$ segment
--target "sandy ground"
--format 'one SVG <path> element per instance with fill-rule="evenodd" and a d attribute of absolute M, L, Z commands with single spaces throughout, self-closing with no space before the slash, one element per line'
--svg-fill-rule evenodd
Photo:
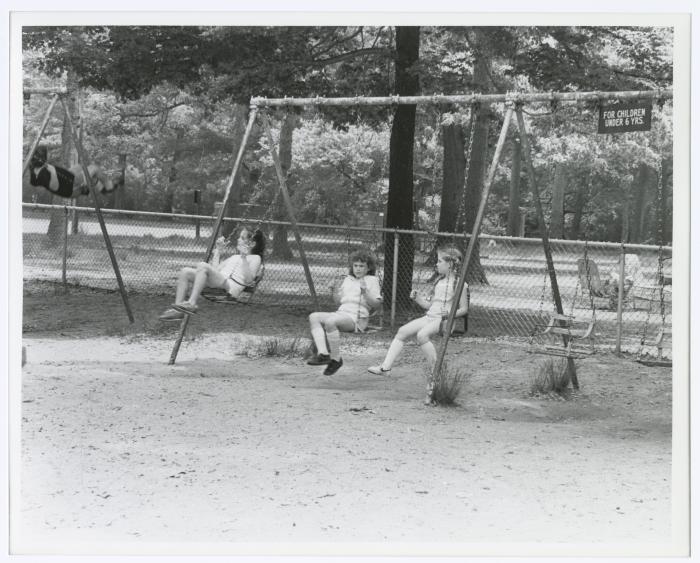
<path fill-rule="evenodd" d="M 424 407 L 424 363 L 418 347 L 410 344 L 389 377 L 367 374 L 366 367 L 380 360 L 391 332 L 365 339 L 351 336 L 344 340 L 344 367 L 332 378 L 297 357 L 241 355 L 261 335 L 304 336 L 303 315 L 250 309 L 229 323 L 217 316 L 225 306 L 205 306 L 193 323 L 174 366 L 167 365 L 177 326 L 159 327 L 153 319 L 170 298 L 138 295 L 131 300 L 138 322 L 129 326 L 117 295 L 76 289 L 56 300 L 43 289 L 24 292 L 24 342 L 29 360 L 22 373 L 20 486 L 15 500 L 13 548 L 20 551 L 89 551 L 113 548 L 138 553 L 156 542 L 186 542 L 192 552 L 205 542 L 263 542 L 270 546 L 310 541 L 338 547 L 347 542 L 371 542 L 375 549 L 394 543 L 458 545 L 497 541 L 499 545 L 581 543 L 603 550 L 628 541 L 649 554 L 671 541 L 671 369 L 645 367 L 630 360 L 600 354 L 577 362 L 581 388 L 565 400 L 529 395 L 531 373 L 542 360 L 522 346 L 502 341 L 464 338 L 452 342 L 448 359 L 463 364 L 470 374 L 456 407 Z"/>

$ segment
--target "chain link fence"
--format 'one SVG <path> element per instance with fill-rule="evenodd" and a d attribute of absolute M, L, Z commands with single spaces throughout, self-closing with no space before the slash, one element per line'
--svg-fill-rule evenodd
<path fill-rule="evenodd" d="M 595 320 L 595 346 L 609 349 L 619 344 L 623 351 L 656 353 L 652 343 L 659 331 L 672 325 L 672 248 L 612 243 L 552 240 L 551 247 L 564 313 Z M 358 248 L 370 248 L 376 255 L 385 301 L 382 324 L 389 328 L 421 314 L 421 310 L 408 298 L 411 287 L 429 294 L 437 244 L 451 243 L 464 250 L 467 242 L 465 235 L 431 233 L 377 228 L 298 224 L 320 309 L 335 309 L 329 286 L 347 273 L 350 254 Z M 541 240 L 481 235 L 472 261 L 468 334 L 474 336 L 509 337 L 532 340 L 554 310 L 551 287 Z M 173 293 L 178 269 L 202 260 L 215 222 L 214 217 L 102 210 L 127 292 Z M 42 280 L 107 289 L 118 287 L 94 209 L 23 203 L 23 253 L 24 281 Z M 268 306 L 297 307 L 308 311 L 315 308 L 299 256 L 299 249 L 289 223 L 266 221 L 261 225 L 268 239 L 264 278 L 252 299 Z M 623 278 L 626 282 L 620 312 L 616 299 L 621 254 L 625 255 Z M 586 258 L 590 268 L 581 268 Z"/>

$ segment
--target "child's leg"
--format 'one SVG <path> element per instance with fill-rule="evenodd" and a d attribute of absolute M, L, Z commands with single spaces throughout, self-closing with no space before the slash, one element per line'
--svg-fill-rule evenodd
<path fill-rule="evenodd" d="M 340 331 L 347 332 L 353 332 L 355 329 L 355 323 L 349 316 L 341 313 L 333 313 L 324 319 L 323 325 L 328 341 L 330 359 L 340 360 L 340 351 L 339 347 L 340 341 Z"/>
<path fill-rule="evenodd" d="M 189 299 L 188 301 L 190 305 L 195 306 L 202 290 L 206 287 L 218 288 L 225 287 L 227 278 L 209 264 L 204 262 L 200 262 L 197 267 Z"/>
<path fill-rule="evenodd" d="M 406 340 L 412 336 L 417 334 L 422 328 L 432 321 L 427 317 L 421 317 L 411 321 L 399 328 L 394 338 L 391 343 L 384 360 L 381 365 L 381 368 L 386 371 L 391 369 L 394 362 L 400 353 Z"/>
<path fill-rule="evenodd" d="M 189 283 L 193 281 L 195 276 L 196 272 L 195 268 L 187 267 L 181 269 L 178 275 L 177 283 L 176 288 L 175 303 L 180 303 L 184 301 Z"/>
<path fill-rule="evenodd" d="M 323 326 L 323 322 L 326 317 L 332 314 L 327 312 L 314 312 L 309 315 L 309 322 L 311 335 L 315 345 L 318 354 L 328 355 L 328 351 L 326 343 L 326 334 Z"/>
<path fill-rule="evenodd" d="M 433 322 L 427 324 L 418 331 L 416 335 L 417 342 L 421 348 L 427 359 L 431 370 L 436 360 L 436 349 L 430 339 L 434 335 L 439 333 L 441 319 L 437 319 L 433 319 Z"/>

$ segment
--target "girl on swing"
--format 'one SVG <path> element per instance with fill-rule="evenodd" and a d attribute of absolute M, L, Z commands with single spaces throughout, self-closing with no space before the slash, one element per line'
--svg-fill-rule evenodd
<path fill-rule="evenodd" d="M 29 165 L 31 185 L 43 187 L 53 194 L 65 198 L 75 198 L 81 195 L 88 195 L 91 183 L 99 193 L 106 193 L 111 192 L 118 186 L 96 165 L 90 163 L 87 167 L 91 182 L 86 181 L 82 166 L 77 164 L 68 169 L 53 165 L 48 163 L 48 151 L 47 146 L 41 145 L 36 148 Z"/>
<path fill-rule="evenodd" d="M 377 375 L 388 374 L 408 338 L 415 336 L 418 344 L 426 357 L 431 371 L 436 359 L 436 349 L 430 339 L 441 332 L 441 327 L 448 316 L 456 293 L 456 286 L 458 279 L 458 271 L 462 256 L 461 252 L 453 246 L 446 246 L 438 249 L 436 267 L 437 279 L 433 286 L 431 295 L 425 296 L 413 290 L 410 296 L 418 305 L 427 310 L 425 315 L 409 322 L 399 328 L 390 346 L 382 363 L 368 368 L 369 372 Z M 456 317 L 462 317 L 468 313 L 468 284 L 465 283 L 460 299 L 459 306 L 456 312 Z M 426 405 L 432 401 L 432 387 L 429 381 L 427 391 Z"/>
<path fill-rule="evenodd" d="M 229 295 L 235 299 L 253 282 L 261 266 L 265 247 L 265 238 L 261 230 L 242 226 L 237 229 L 237 253 L 220 262 L 220 256 L 227 244 L 223 236 L 218 239 L 210 263 L 200 262 L 194 267 L 184 267 L 179 272 L 176 286 L 175 303 L 158 318 L 163 321 L 178 321 L 183 319 L 185 314 L 191 315 L 197 312 L 197 303 L 203 289 L 208 288 L 218 288 L 225 289 Z M 187 290 L 191 283 L 190 297 L 186 299 Z"/>
<path fill-rule="evenodd" d="M 314 312 L 309 315 L 310 332 L 318 353 L 307 362 L 310 365 L 326 365 L 323 375 L 334 375 L 343 364 L 339 348 L 340 332 L 361 332 L 366 329 L 371 310 L 379 306 L 382 301 L 378 279 L 375 275 L 376 261 L 373 255 L 367 251 L 357 251 L 350 256 L 349 273 L 340 284 L 332 284 L 331 289 L 334 300 L 339 307 L 336 312 Z"/>

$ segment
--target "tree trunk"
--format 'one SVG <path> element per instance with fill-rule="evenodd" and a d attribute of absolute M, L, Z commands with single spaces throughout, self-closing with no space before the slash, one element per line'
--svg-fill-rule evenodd
<path fill-rule="evenodd" d="M 399 105 L 395 111 L 390 137 L 390 164 L 389 189 L 386 216 L 386 226 L 390 228 L 413 229 L 413 164 L 416 105 Z M 419 79 L 418 72 L 420 27 L 396 27 L 396 48 L 395 71 L 396 91 L 398 95 L 417 95 L 419 91 Z M 412 236 L 402 235 L 399 240 L 396 302 L 402 309 L 411 305 L 410 292 L 412 287 L 414 252 L 415 241 Z M 390 302 L 392 298 L 394 235 L 387 233 L 385 237 L 385 253 L 383 286 L 382 290 L 385 301 Z"/>
<path fill-rule="evenodd" d="M 280 129 L 279 151 L 280 163 L 284 177 L 287 179 L 287 186 L 291 196 L 290 173 L 292 157 L 293 133 L 298 121 L 297 115 L 290 111 L 285 116 Z M 272 252 L 274 257 L 283 260 L 290 260 L 294 257 L 288 242 L 288 230 L 286 225 L 277 225 L 274 231 Z M 277 192 L 275 205 L 277 210 L 277 219 L 289 221 L 280 189 Z"/>
<path fill-rule="evenodd" d="M 623 198 L 621 204 L 621 225 L 620 242 L 625 243 L 629 243 L 629 238 L 630 210 L 631 205 L 626 190 L 623 194 Z"/>
<path fill-rule="evenodd" d="M 509 194 L 508 224 L 507 231 L 508 236 L 516 237 L 520 235 L 521 229 L 520 227 L 522 222 L 520 209 L 521 203 L 520 181 L 521 165 L 521 145 L 518 138 L 512 138 L 512 164 Z"/>
<path fill-rule="evenodd" d="M 566 182 L 566 167 L 562 162 L 556 164 L 554 182 L 552 190 L 552 198 L 550 224 L 550 228 L 549 235 L 551 239 L 559 239 L 563 238 L 564 228 L 564 201 Z"/>
<path fill-rule="evenodd" d="M 485 178 L 486 161 L 488 153 L 489 125 L 491 116 L 488 107 L 482 107 L 477 116 L 470 162 L 468 164 L 468 172 L 466 180 L 466 212 L 464 229 L 471 234 L 475 222 Z M 475 53 L 474 72 L 474 86 L 480 92 L 485 93 L 489 91 L 490 60 L 487 50 L 487 42 L 485 36 L 480 31 L 474 35 L 479 47 Z M 480 261 L 480 245 L 477 240 L 470 260 L 467 281 L 476 284 L 487 284 L 488 281 Z M 463 250 L 467 250 L 465 245 Z"/>
<path fill-rule="evenodd" d="M 465 141 L 462 128 L 457 124 L 450 124 L 442 127 L 443 147 L 443 181 L 438 228 L 439 232 L 454 232 L 457 227 L 458 215 L 464 194 L 464 176 L 466 163 L 465 156 Z M 438 241 L 439 245 L 448 241 Z"/>
<path fill-rule="evenodd" d="M 634 178 L 634 185 L 633 189 L 635 194 L 633 208 L 631 212 L 629 230 L 629 241 L 632 243 L 642 243 L 644 238 L 645 217 L 648 204 L 649 198 L 654 196 L 656 192 L 656 176 L 648 165 L 642 164 L 635 173 Z"/>
<path fill-rule="evenodd" d="M 233 109 L 234 113 L 234 119 L 232 129 L 233 141 L 231 167 L 233 167 L 237 155 L 246 129 L 248 114 L 248 108 L 243 104 L 235 104 Z M 228 202 L 224 216 L 229 216 L 234 217 L 242 215 L 240 205 L 243 199 L 243 194 L 241 193 L 242 175 L 239 171 L 232 187 L 231 196 Z M 226 222 L 221 225 L 221 230 L 220 235 L 228 237 L 235 228 L 235 225 L 229 222 Z"/>
<path fill-rule="evenodd" d="M 173 213 L 174 194 L 175 194 L 177 178 L 177 166 L 183 154 L 182 141 L 184 138 L 185 132 L 184 128 L 177 128 L 174 149 L 168 176 L 168 182 L 165 191 L 163 205 L 163 213 Z"/>
<path fill-rule="evenodd" d="M 668 158 L 663 158 L 661 165 L 661 196 L 659 199 L 657 212 L 660 218 L 660 223 L 656 239 L 656 244 L 670 244 L 672 241 L 672 211 L 668 207 L 668 200 L 672 187 L 672 178 L 673 168 L 672 160 Z"/>
<path fill-rule="evenodd" d="M 114 199 L 114 205 L 116 209 L 124 209 L 125 205 L 125 179 L 127 159 L 127 153 L 120 153 L 118 156 L 118 162 L 120 171 L 119 176 L 116 180 L 115 184 Z"/>
<path fill-rule="evenodd" d="M 581 226 L 586 203 L 586 186 L 582 185 L 578 185 L 574 201 L 570 238 L 573 240 L 580 240 L 582 234 L 581 231 Z M 582 233 L 586 239 L 587 237 L 587 233 Z"/>

